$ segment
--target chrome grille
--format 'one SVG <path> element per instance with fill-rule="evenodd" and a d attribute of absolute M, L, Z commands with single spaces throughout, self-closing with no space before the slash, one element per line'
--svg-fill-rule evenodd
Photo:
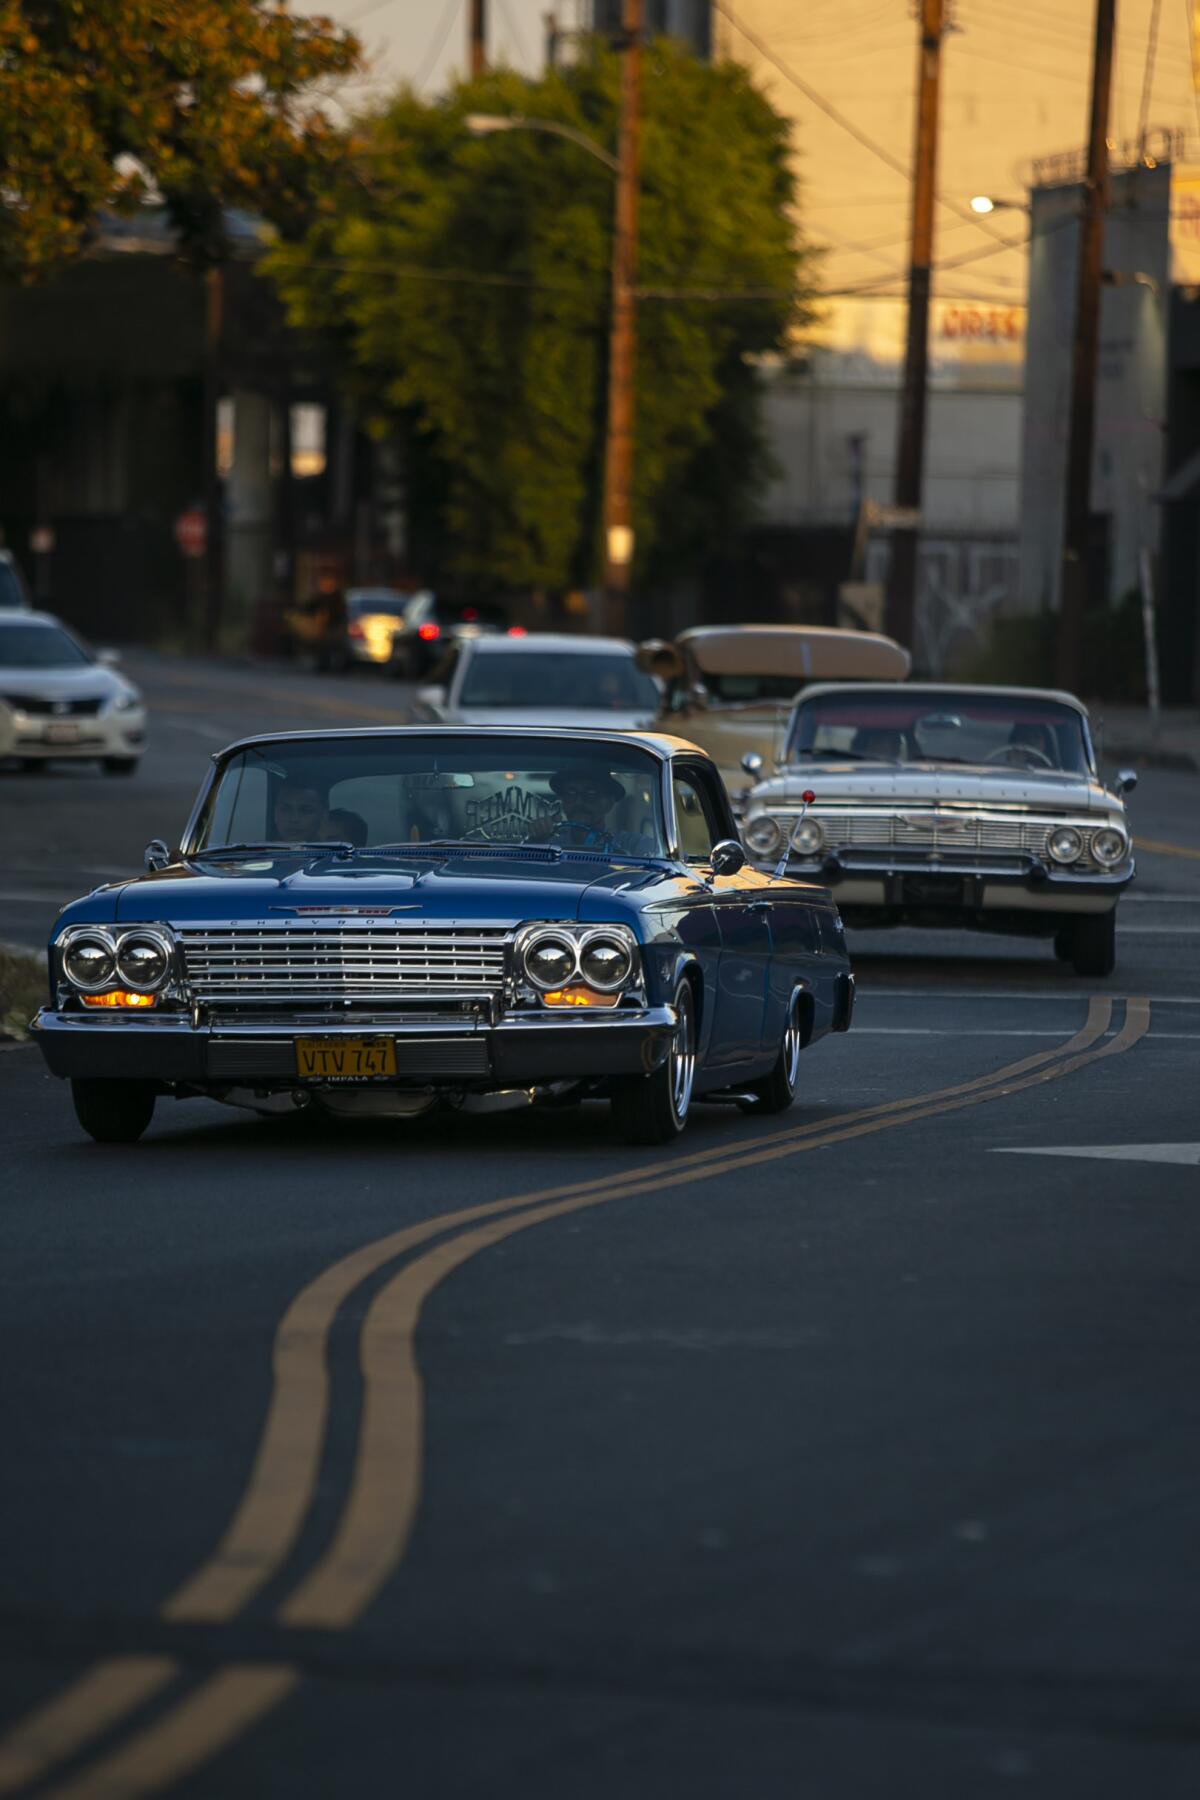
<path fill-rule="evenodd" d="M 373 921 L 368 926 L 288 924 L 262 927 L 238 925 L 179 930 L 187 979 L 198 1000 L 387 998 L 395 1001 L 494 996 L 502 992 L 505 981 L 508 933 L 495 927 L 434 931 Z"/>
<path fill-rule="evenodd" d="M 863 812 L 827 813 L 815 810 L 810 815 L 823 831 L 822 850 L 861 849 L 873 851 L 928 851 L 945 855 L 1003 855 L 1018 852 L 1046 859 L 1048 836 L 1066 819 L 994 816 L 946 811 L 936 813 L 914 808 L 896 812 Z M 1094 866 L 1089 850 L 1094 829 L 1072 819 L 1083 839 L 1083 854 L 1072 867 L 1079 869 Z M 796 815 L 773 814 L 785 835 L 793 829 Z"/>

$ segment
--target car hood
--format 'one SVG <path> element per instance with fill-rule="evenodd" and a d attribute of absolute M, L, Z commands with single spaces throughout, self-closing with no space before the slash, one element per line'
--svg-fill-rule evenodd
<path fill-rule="evenodd" d="M 446 711 L 446 722 L 471 726 L 513 726 L 533 728 L 592 729 L 615 731 L 634 731 L 649 729 L 654 721 L 654 712 L 649 710 L 624 712 L 605 709 L 555 708 L 551 702 L 542 708 L 488 709 L 461 708 Z"/>
<path fill-rule="evenodd" d="M 1018 808 L 1035 811 L 1122 811 L 1120 800 L 1089 778 L 1056 771 L 1033 771 L 960 765 L 865 763 L 829 760 L 804 763 L 753 787 L 748 810 L 798 802 L 807 788 L 815 793 L 814 810 L 837 805 L 937 805 Z"/>
<path fill-rule="evenodd" d="M 102 665 L 90 664 L 78 668 L 28 669 L 0 667 L 0 696 L 16 700 L 23 698 L 42 698 L 47 700 L 93 698 L 108 700 L 120 694 L 133 691 L 132 684 Z"/>
<path fill-rule="evenodd" d="M 402 863 L 364 858 L 354 863 L 288 859 L 248 858 L 245 863 L 219 865 L 190 860 L 97 890 L 68 909 L 70 922 L 163 922 L 182 927 L 232 921 L 279 922 L 350 916 L 392 916 L 398 924 L 470 924 L 512 927 L 533 919 L 631 919 L 640 911 L 638 895 L 663 879 L 661 869 L 574 858 L 544 863 L 489 854 Z"/>

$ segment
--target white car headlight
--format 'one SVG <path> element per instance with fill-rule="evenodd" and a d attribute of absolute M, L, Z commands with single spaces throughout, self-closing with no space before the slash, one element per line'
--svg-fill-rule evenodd
<path fill-rule="evenodd" d="M 1047 842 L 1047 850 L 1052 859 L 1061 864 L 1068 864 L 1078 860 L 1083 851 L 1083 840 L 1079 831 L 1072 826 L 1062 825 L 1050 832 Z"/>
<path fill-rule="evenodd" d="M 814 855 L 820 848 L 823 842 L 823 831 L 816 819 L 806 818 L 794 833 L 792 840 L 793 847 L 796 852 L 803 855 Z"/>
<path fill-rule="evenodd" d="M 749 821 L 743 831 L 744 842 L 752 854 L 765 857 L 777 852 L 782 842 L 782 832 L 779 824 L 774 818 L 764 814 L 756 817 Z"/>
<path fill-rule="evenodd" d="M 118 694 L 112 703 L 113 711 L 126 712 L 139 709 L 142 705 L 142 696 L 135 690 L 129 690 Z"/>
<path fill-rule="evenodd" d="M 170 950 L 167 942 L 156 933 L 140 930 L 131 932 L 121 938 L 117 946 L 116 967 L 121 981 L 128 988 L 138 992 L 151 992 L 163 984 L 170 972 Z"/>
<path fill-rule="evenodd" d="M 1091 843 L 1092 854 L 1097 862 L 1107 867 L 1112 867 L 1124 859 L 1128 851 L 1129 840 L 1127 835 L 1122 829 L 1115 827 L 1106 827 L 1099 830 L 1093 835 Z"/>

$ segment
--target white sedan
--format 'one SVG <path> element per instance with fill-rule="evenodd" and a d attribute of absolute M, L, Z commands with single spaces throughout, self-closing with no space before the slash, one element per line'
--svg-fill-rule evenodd
<path fill-rule="evenodd" d="M 657 683 L 636 666 L 634 644 L 621 639 L 532 632 L 524 637 L 480 637 L 457 642 L 432 672 L 432 682 L 417 689 L 414 715 L 422 721 L 472 725 L 531 725 L 637 730 L 650 727 L 662 701 Z"/>
<path fill-rule="evenodd" d="M 140 690 L 112 667 L 113 652 L 92 652 L 56 618 L 43 613 L 12 611 L 0 616 L 0 757 L 16 758 L 28 765 L 56 759 L 98 759 L 108 774 L 132 774 L 145 748 L 146 714 Z"/>

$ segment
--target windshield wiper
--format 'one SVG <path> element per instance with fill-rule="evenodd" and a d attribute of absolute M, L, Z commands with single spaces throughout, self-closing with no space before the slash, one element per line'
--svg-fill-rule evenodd
<path fill-rule="evenodd" d="M 345 859 L 355 854 L 355 847 L 346 841 L 326 841 L 278 842 L 250 842 L 220 845 L 189 853 L 191 860 L 215 860 L 227 858 L 239 859 L 248 855 L 308 854 L 330 855 Z"/>

